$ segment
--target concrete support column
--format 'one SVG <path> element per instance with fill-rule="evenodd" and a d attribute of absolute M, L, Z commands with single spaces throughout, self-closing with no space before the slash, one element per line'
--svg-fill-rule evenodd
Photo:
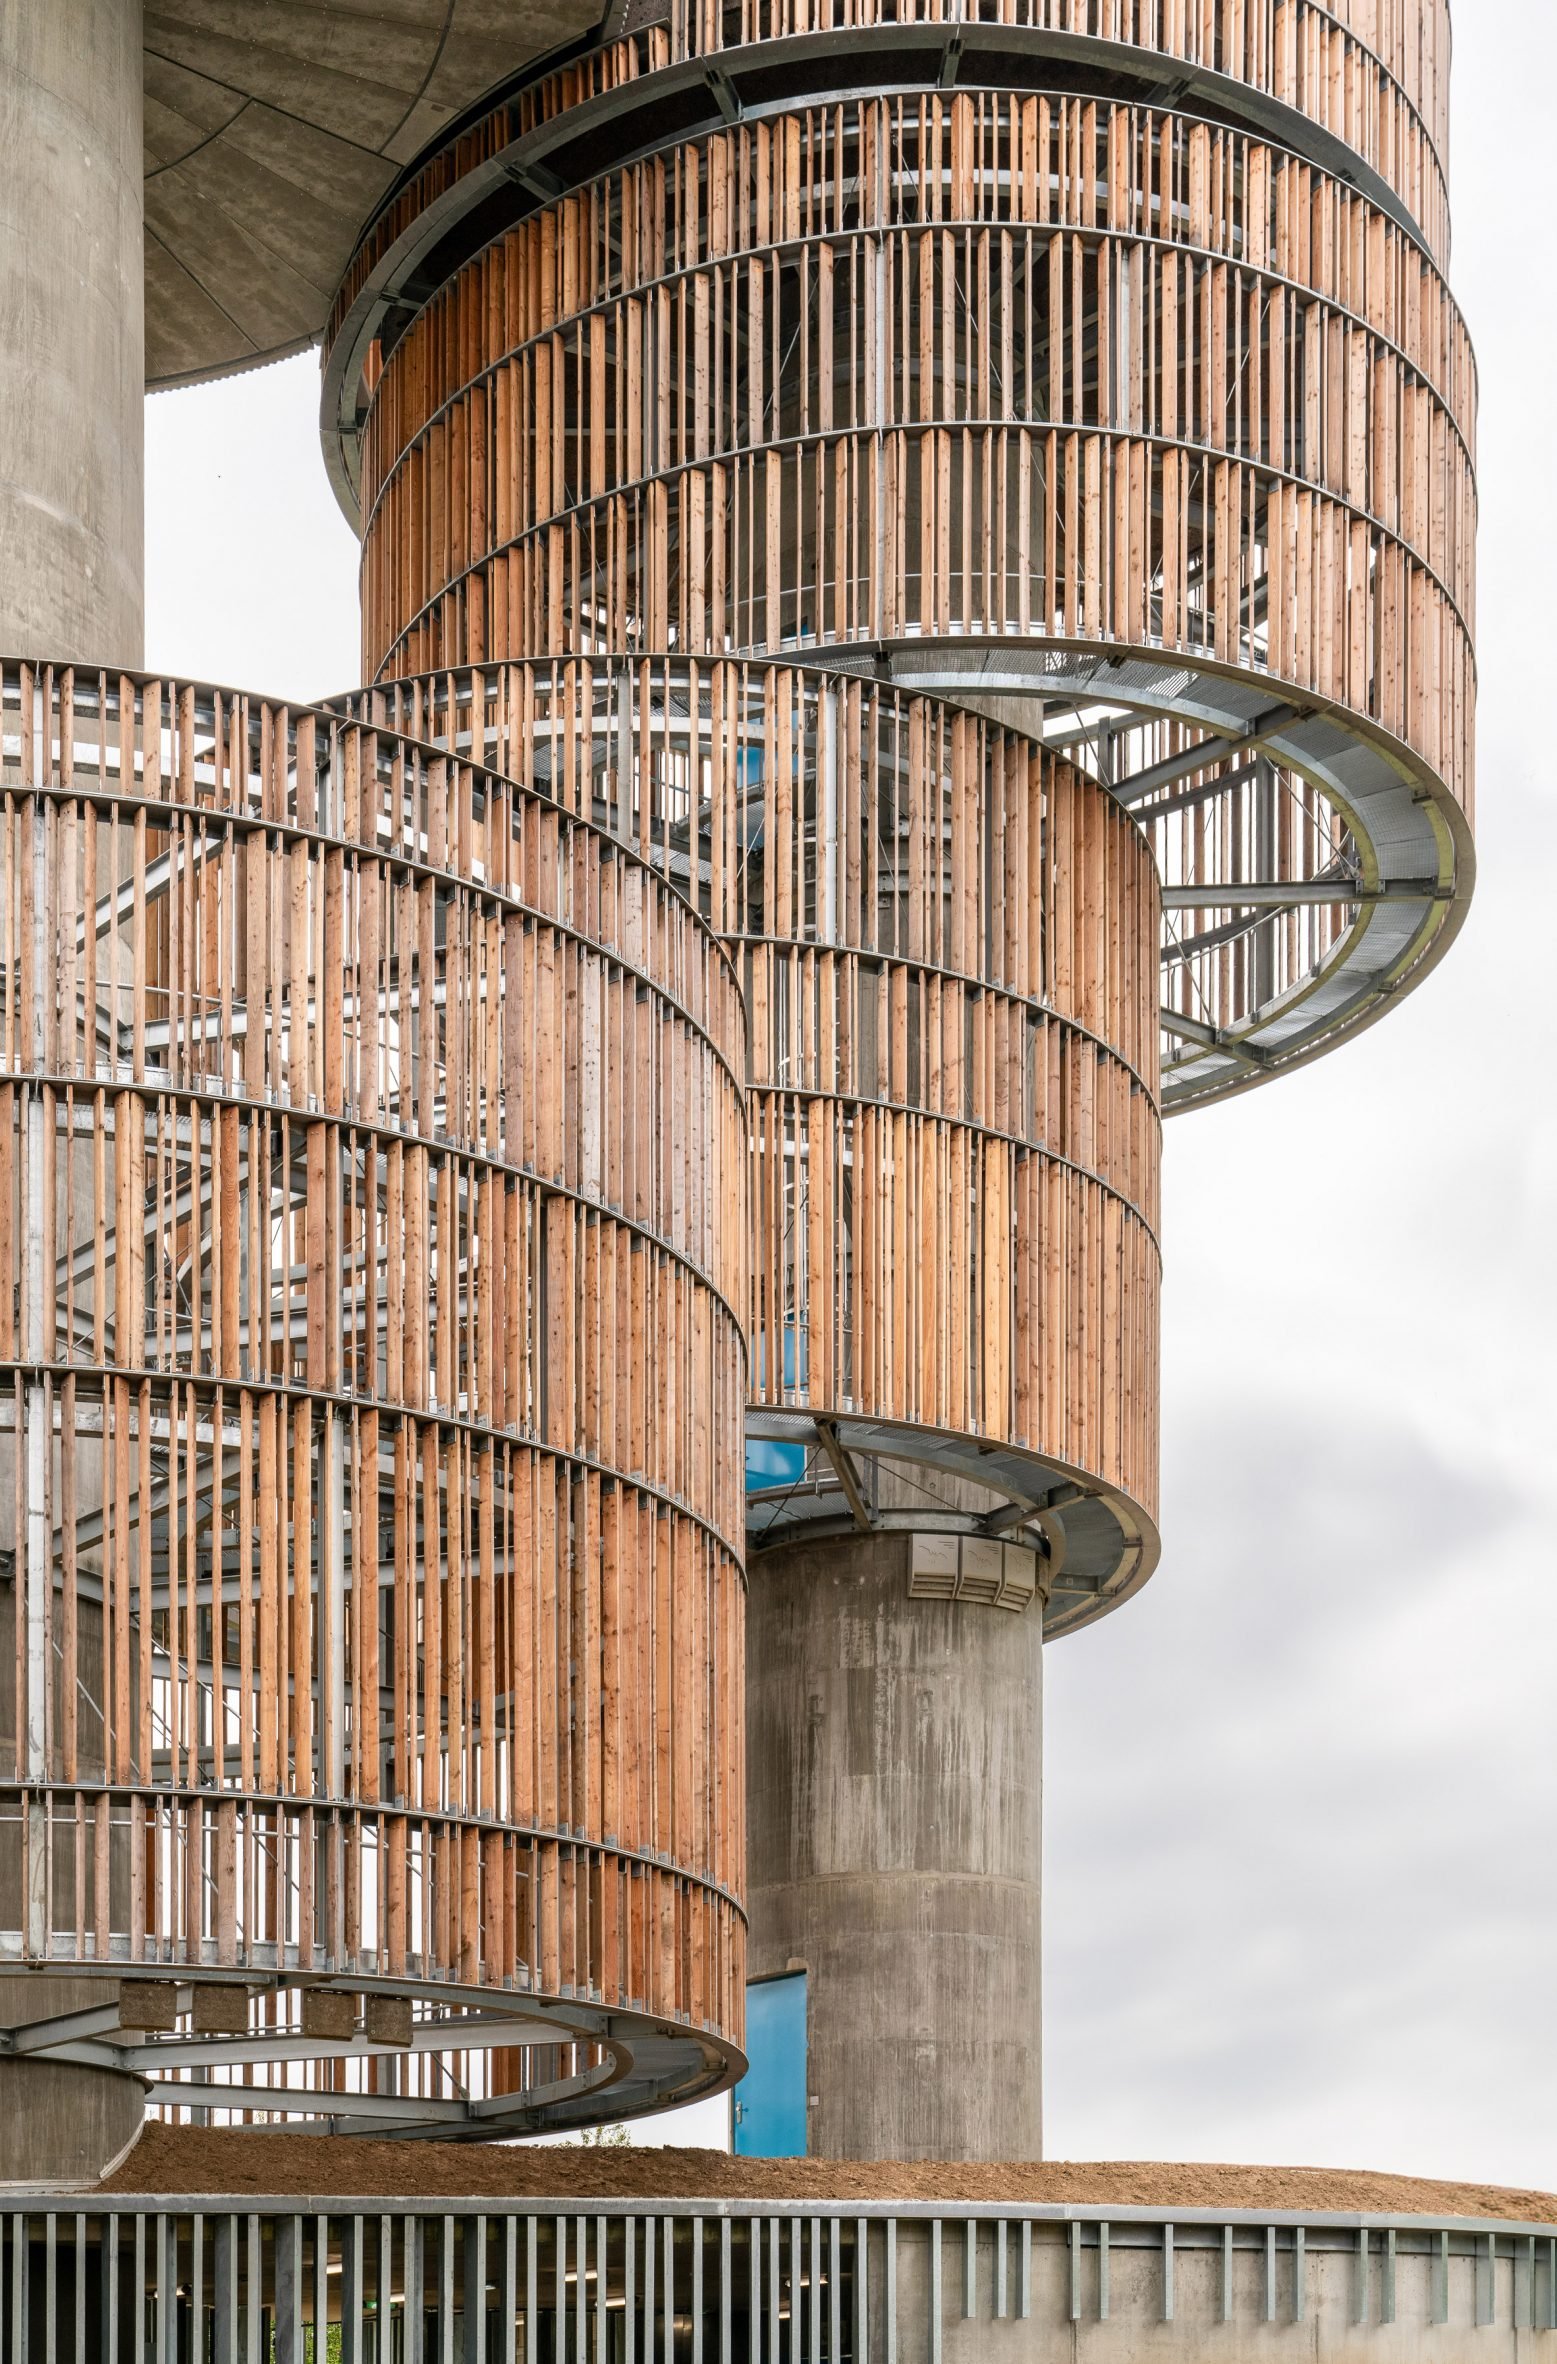
<path fill-rule="evenodd" d="M 138 2077 L 88 2065 L 37 2057 L 0 2057 L 0 2187 L 88 2189 L 124 2155 L 140 2133 L 146 2088 Z M 43 2019 L 97 2008 L 112 2001 L 117 1991 L 113 1983 L 35 1973 L 0 1978 L 0 2030 L 22 2029 Z"/>
<path fill-rule="evenodd" d="M 143 656 L 144 234 L 142 0 L 0 0 L 0 590 L 0 645 L 7 653 L 137 667 Z"/>
<path fill-rule="evenodd" d="M 808 1970 L 809 2150 L 816 2157 L 981 2160 L 1038 2157 L 1041 2149 L 1040 1951 L 1042 1611 L 910 1596 L 908 1537 L 873 1534 L 762 1553 L 753 1560 L 747 1630 L 749 1974 L 760 1978 L 802 1961 Z"/>

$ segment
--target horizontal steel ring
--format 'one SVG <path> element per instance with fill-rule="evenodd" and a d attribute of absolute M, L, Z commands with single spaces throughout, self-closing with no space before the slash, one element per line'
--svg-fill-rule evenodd
<path fill-rule="evenodd" d="M 1117 1522 L 1122 1548 L 1111 1575 L 1094 1589 L 1066 1592 L 1062 1571 L 1045 1612 L 1045 1631 L 1072 1631 L 1093 1622 L 1139 1590 L 1153 1573 L 1160 1555 L 1160 1539 L 1153 1517 L 1123 1488 L 1100 1480 L 1097 1473 L 1057 1455 L 994 1439 L 979 1432 L 946 1429 L 852 1408 L 773 1405 L 755 1409 L 749 1433 L 770 1441 L 800 1440 L 819 1417 L 831 1423 L 846 1451 L 937 1468 L 1006 1496 L 1009 1503 L 1031 1501 L 1035 1515 L 1056 1485 L 1073 1489 L 1076 1500 L 1098 1504 Z M 753 1558 L 805 1536 L 805 1520 L 763 1522 L 759 1495 L 751 1530 Z M 941 1505 L 925 1505 L 925 1525 L 934 1526 Z M 852 1518 L 839 1521 L 839 1530 L 858 1531 Z M 1061 1521 L 1074 1502 L 1059 1506 Z M 1012 1483 L 1019 1471 L 1024 1484 Z"/>
<path fill-rule="evenodd" d="M 600 174 L 593 155 L 570 168 L 565 148 L 588 145 L 592 130 L 607 138 L 613 165 L 728 129 L 727 116 L 710 91 L 702 58 L 624 81 L 511 142 L 433 198 L 379 256 L 326 336 L 320 419 L 327 469 L 348 522 L 357 523 L 356 390 L 367 348 L 382 332 L 381 315 L 433 261 L 440 283 L 505 228 Z M 953 31 L 969 60 L 1005 49 L 1023 58 L 1067 57 L 1176 94 L 1168 112 L 1193 116 L 1183 96 L 1209 98 L 1224 128 L 1227 120 L 1357 189 L 1436 259 L 1409 210 L 1381 176 L 1299 110 L 1258 95 L 1237 79 L 1194 69 L 1186 76 L 1184 62 L 1117 42 L 951 21 L 798 36 L 740 51 L 714 52 L 746 115 L 789 113 L 809 101 L 834 105 L 841 94 L 839 77 L 876 95 L 893 85 L 881 77 L 882 53 L 907 50 L 913 59 L 912 88 L 925 84 L 924 64 L 937 64 Z M 703 94 L 702 117 L 665 129 L 665 99 Z M 813 88 L 795 88 L 793 66 L 813 60 L 828 69 Z M 782 97 L 765 99 L 741 87 L 777 74 L 785 81 Z M 459 224 L 469 214 L 480 218 L 461 253 Z M 1016 86 L 1026 94 L 1041 89 L 1026 72 Z M 539 81 L 544 65 L 525 78 Z"/>
<path fill-rule="evenodd" d="M 131 1080 L 75 1076 L 31 1067 L 23 1069 L 0 1069 L 0 1085 L 22 1090 L 36 1085 L 62 1098 L 72 1094 L 78 1107 L 88 1095 L 190 1102 L 213 1111 L 229 1109 L 256 1119 L 296 1118 L 303 1127 L 327 1126 L 338 1132 L 349 1132 L 388 1147 L 420 1149 L 431 1158 L 466 1164 L 533 1189 L 539 1196 L 563 1199 L 626 1230 L 685 1271 L 739 1328 L 742 1318 L 724 1294 L 722 1283 L 683 1246 L 605 1200 L 561 1180 L 556 1180 L 483 1149 L 474 1149 L 412 1129 L 317 1108 L 311 1110 L 286 1098 L 260 1098 L 237 1091 L 218 1091 L 208 1083 L 177 1083 L 148 1076 Z M 745 1097 L 745 1087 L 731 1113 L 738 1119 Z"/>
<path fill-rule="evenodd" d="M 753 262 L 769 266 L 817 249 L 929 236 L 997 233 L 1047 242 L 1060 235 L 1090 248 L 1116 245 L 1234 268 L 1254 283 L 1287 291 L 1318 304 L 1326 315 L 1365 334 L 1431 394 L 1460 449 L 1471 491 L 1477 487 L 1476 459 L 1454 405 L 1436 377 L 1393 338 L 1332 295 L 1267 265 L 1255 266 L 1228 251 L 1122 228 L 997 217 L 937 217 L 932 221 L 858 226 L 702 255 L 699 260 L 613 290 L 505 349 L 440 399 L 388 462 L 372 503 L 360 522 L 363 538 L 371 533 L 399 466 L 458 405 L 528 353 L 540 352 L 575 326 L 603 317 L 623 306 L 686 285 L 700 275 Z M 1067 426 L 1065 420 L 997 417 L 956 421 L 961 427 L 1024 426 L 1032 430 Z M 897 420 L 836 425 L 825 432 L 836 435 L 912 426 L 922 422 Z M 1247 451 L 1228 445 L 1203 447 L 1259 465 Z M 1090 427 L 1078 431 L 1137 434 L 1137 430 Z M 1445 299 L 1459 317 L 1446 288 Z"/>
<path fill-rule="evenodd" d="M 974 987 L 984 996 L 1030 1012 L 1095 1047 L 1129 1076 L 1141 1093 L 1157 1108 L 1158 1098 L 1139 1070 L 1117 1044 L 1045 996 L 1025 996 L 1003 981 L 978 972 L 957 970 L 918 956 L 802 936 L 779 936 L 741 932 L 724 939 L 734 947 L 761 946 L 814 958 L 826 955 L 856 961 L 865 968 L 908 971 L 961 986 Z M 1081 774 L 1089 785 L 1108 793 L 1090 774 Z M 748 1084 L 747 1089 L 788 1088 Z"/>
<path fill-rule="evenodd" d="M 149 813 L 166 813 L 195 821 L 218 836 L 235 827 L 261 837 L 319 848 L 320 853 L 354 854 L 386 871 L 424 879 L 485 905 L 490 912 L 538 921 L 631 977 L 681 1019 L 723 1069 L 737 1093 L 745 1086 L 726 1050 L 675 990 L 615 947 L 570 920 L 485 881 L 296 822 L 132 792 L 118 794 L 60 782 L 18 783 L 7 780 L 0 762 L 0 792 L 9 791 L 21 803 L 43 800 Z M 695 939 L 725 970 L 738 1003 L 743 1003 L 742 987 L 721 939 L 671 881 L 628 842 L 510 775 L 500 775 L 504 787 L 516 790 L 568 826 L 584 830 L 616 860 L 623 860 L 689 914 Z M 463 760 L 433 746 L 425 750 L 440 760 Z M 364 731 L 387 727 L 354 722 L 349 727 Z"/>
<path fill-rule="evenodd" d="M 356 1822 L 371 1819 L 421 1825 L 434 1834 L 439 1830 L 493 1837 L 613 1859 L 675 1879 L 715 1897 L 743 1921 L 748 1917 L 740 1899 L 719 1879 L 661 1854 L 561 1827 L 507 1820 L 497 1814 L 418 1806 L 401 1800 L 323 1791 L 269 1792 L 226 1785 L 18 1778 L 0 1780 L 0 1806 L 34 1797 L 84 1797 L 181 1811 L 195 1805 L 207 1810 L 232 1806 L 248 1814 L 287 1817 L 307 1813 Z M 401 1992 L 414 1985 L 433 1986 L 445 2000 L 461 1992 L 488 1997 L 497 1992 L 519 1994 L 519 1990 L 406 1979 L 385 1973 L 386 1991 Z M 393 1568 L 379 1575 L 380 1588 L 393 1588 Z M 341 1972 L 313 1972 L 316 1982 L 327 1983 Z M 198 1597 L 206 1599 L 209 1587 L 202 1583 Z"/>
<path fill-rule="evenodd" d="M 515 1428 L 497 1429 L 449 1409 L 421 1410 L 406 1403 L 340 1390 L 326 1390 L 283 1379 L 226 1379 L 163 1371 L 140 1365 L 50 1363 L 14 1358 L 0 1362 L 0 1404 L 29 1380 L 54 1384 L 56 1405 L 63 1382 L 91 1382 L 87 1397 L 118 1384 L 157 1395 L 194 1390 L 206 1398 L 264 1397 L 295 1405 L 302 1403 L 346 1417 L 364 1411 L 471 1438 L 474 1449 L 512 1447 L 588 1473 L 658 1505 L 697 1528 L 745 1580 L 740 1548 L 700 1511 L 652 1480 L 616 1468 L 577 1448 L 552 1444 Z M 91 1427 L 79 1428 L 78 1433 L 96 1433 Z"/>
<path fill-rule="evenodd" d="M 874 1095 L 832 1087 L 805 1087 L 758 1079 L 748 1087 L 751 1103 L 782 1099 L 804 1104 L 823 1103 L 845 1108 L 866 1110 L 961 1132 L 971 1138 L 1008 1147 L 1022 1156 L 1035 1159 L 1068 1173 L 1113 1201 L 1148 1236 L 1161 1262 L 1161 1248 L 1156 1227 L 1138 1203 L 1107 1176 L 1048 1144 L 957 1114 Z"/>
<path fill-rule="evenodd" d="M 1222 464 L 1320 502 L 1405 554 L 1440 596 L 1460 630 L 1474 671 L 1474 643 L 1458 594 L 1419 549 L 1377 515 L 1340 493 L 1268 461 L 1250 459 L 1231 449 L 1133 429 L 1060 420 L 960 419 L 952 418 L 812 430 L 670 462 L 534 518 L 453 573 L 400 624 L 378 668 L 374 683 L 407 677 L 393 665 L 407 638 L 435 616 L 438 606 L 497 561 L 618 502 L 629 503 L 656 488 L 672 492 L 680 480 L 737 465 L 755 474 L 757 464 L 778 455 L 829 454 L 842 444 L 868 452 L 887 439 L 911 446 L 928 436 L 1075 440 L 1081 444 L 1147 448 L 1209 466 Z M 780 653 L 754 641 L 731 649 L 686 652 L 710 663 L 729 657 L 781 662 Z M 818 639 L 817 646 L 830 652 L 879 637 L 863 629 L 847 638 Z M 554 654 L 583 659 L 585 651 L 526 651 L 526 661 L 543 664 Z M 1011 639 L 1043 639 L 1046 634 L 1011 632 Z M 628 659 L 635 653 L 624 649 L 613 653 Z M 1294 681 L 1294 694 L 1309 695 Z"/>

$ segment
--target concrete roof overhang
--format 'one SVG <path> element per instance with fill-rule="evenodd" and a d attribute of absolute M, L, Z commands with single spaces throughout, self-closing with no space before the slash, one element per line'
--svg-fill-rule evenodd
<path fill-rule="evenodd" d="M 600 0 L 145 0 L 146 378 L 151 390 L 209 379 L 282 357 L 315 341 L 363 223 L 409 162 L 489 87 L 530 60 L 593 29 Z"/>

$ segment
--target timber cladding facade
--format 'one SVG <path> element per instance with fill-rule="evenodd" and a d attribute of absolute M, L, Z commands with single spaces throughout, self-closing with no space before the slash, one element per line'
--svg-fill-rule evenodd
<path fill-rule="evenodd" d="M 1005 0 L 964 13 L 862 0 L 629 5 L 575 45 L 484 88 L 380 197 L 323 320 L 325 457 L 362 540 L 363 687 L 314 712 L 138 676 L 10 664 L 0 714 L 0 1626 L 17 1663 L 0 1716 L 0 1961 L 80 1979 L 28 2048 L 145 2077 L 157 2103 L 474 2136 L 627 2115 L 723 2087 L 740 2069 L 746 1968 L 811 1977 L 811 2148 L 837 2156 L 1015 2156 L 1037 2149 L 1039 1650 L 1138 1589 L 1157 1562 L 1161 1118 L 1311 1059 L 1386 1010 L 1453 940 L 1473 879 L 1474 358 L 1445 282 L 1448 13 L 1432 0 Z M 921 2067 L 958 2040 L 957 2107 Z M 1003 1816 L 1009 1863 L 968 1835 Z M 202 1988 L 245 1995 L 227 2026 Z"/>
<path fill-rule="evenodd" d="M 407 175 L 360 242 L 325 335 L 325 449 L 362 538 L 363 694 L 342 709 L 472 752 L 625 838 L 690 898 L 741 963 L 748 1028 L 749 1407 L 759 1477 L 752 1492 L 748 1779 L 753 1967 L 808 1966 L 810 2146 L 838 2156 L 1013 2156 L 1037 2137 L 1036 1895 L 1037 1633 L 1064 1634 L 1130 1594 L 1156 1562 L 1160 1115 L 1259 1081 L 1369 1021 L 1444 949 L 1471 879 L 1474 364 L 1445 281 L 1448 18 L 1440 6 L 1182 5 L 671 5 L 610 17 L 600 39 L 496 93 Z M 975 1595 L 956 1592 L 960 1651 L 910 1580 L 903 1534 L 1036 1549 L 1023 1638 L 974 1640 Z M 1003 1816 L 1019 1859 L 996 1868 L 973 1823 Z M 932 2105 L 914 2065 L 923 2039 L 945 2067 Z"/>
<path fill-rule="evenodd" d="M 17 1648 L 5 1706 L 0 1941 L 13 1960 L 126 1972 L 125 2024 L 144 1982 L 242 1981 L 282 2001 L 295 1979 L 447 2004 L 573 1994 L 612 2014 L 717 2033 L 644 2087 L 721 2078 L 740 2017 L 743 1300 L 744 1022 L 735 972 L 687 903 L 619 841 L 515 784 L 353 723 L 171 683 L 7 668 L 0 921 L 8 996 L 0 1106 L 0 1227 L 16 1286 L 0 1300 L 0 1350 L 12 1369 L 0 1417 L 0 1616 Z M 533 2022 L 490 2022 L 492 2121 L 531 2123 Z M 446 2071 L 423 2052 L 369 2071 L 390 2120 L 441 2116 Z M 534 2058 L 552 2085 L 577 2075 L 567 2014 Z M 353 2008 L 329 2036 L 375 2051 Z M 215 2040 L 176 2064 L 199 2084 Z M 133 2065 L 155 2081 L 163 2065 L 146 2037 Z M 284 2024 L 262 2000 L 258 2046 Z"/>
<path fill-rule="evenodd" d="M 1139 1582 L 1155 1554 L 1158 1298 L 1158 894 L 1149 845 L 1099 783 L 1020 732 L 946 702 L 791 663 L 590 658 L 493 668 L 490 676 L 363 693 L 350 710 L 437 735 L 482 733 L 490 760 L 523 771 L 569 810 L 593 811 L 695 897 L 741 964 L 747 1012 L 750 1404 L 754 1423 L 780 1423 L 795 1406 L 869 1429 L 872 1461 L 896 1458 L 988 1490 L 992 1471 L 1016 1501 L 1040 1499 L 1061 1467 L 1087 1473 L 1091 1518 L 1112 1586 Z M 486 724 L 469 710 L 491 691 Z"/>

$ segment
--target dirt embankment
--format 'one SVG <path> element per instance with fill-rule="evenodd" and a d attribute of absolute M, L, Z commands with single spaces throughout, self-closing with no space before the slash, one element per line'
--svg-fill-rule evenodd
<path fill-rule="evenodd" d="M 952 2166 L 896 2162 L 739 2159 L 705 2149 L 594 2146 L 403 2144 L 374 2140 L 151 2126 L 104 2189 L 111 2193 L 506 2199 L 707 2199 L 1076 2203 L 1127 2208 L 1397 2213 L 1557 2222 L 1557 2194 L 1359 2171 L 1212 2164 L 1025 2162 Z"/>

